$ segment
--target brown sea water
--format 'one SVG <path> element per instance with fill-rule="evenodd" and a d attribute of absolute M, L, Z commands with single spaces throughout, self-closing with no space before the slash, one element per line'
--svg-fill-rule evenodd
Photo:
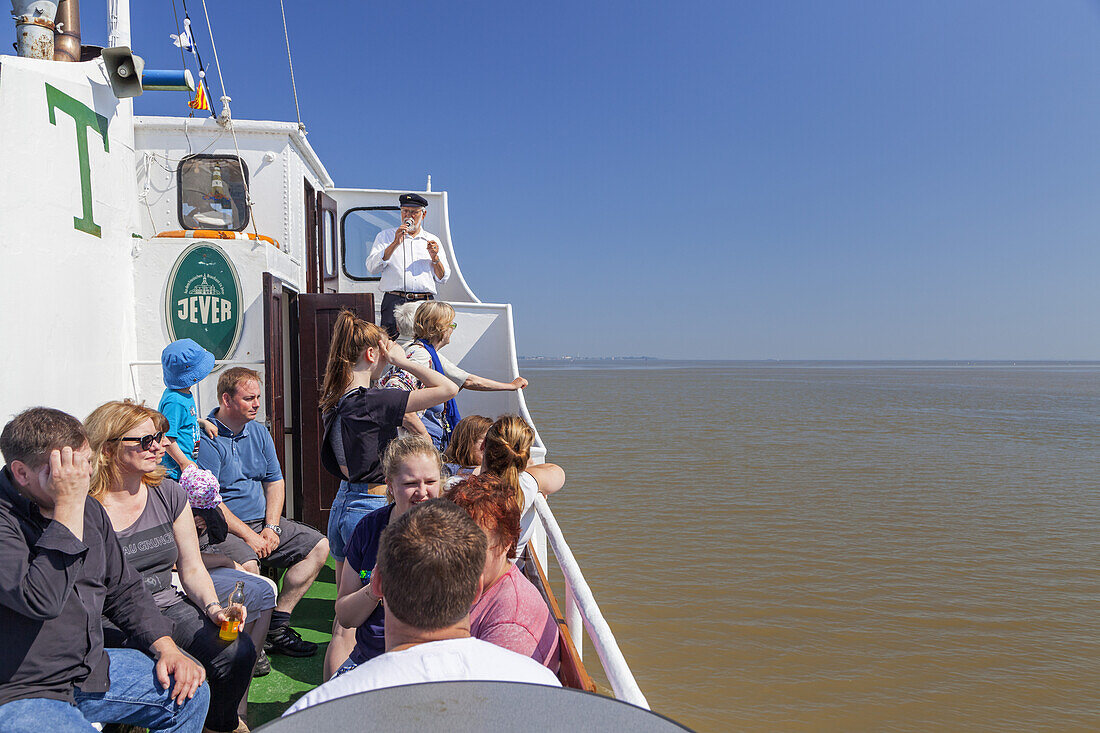
<path fill-rule="evenodd" d="M 553 460 L 567 470 L 568 484 L 550 503 L 652 708 L 698 730 L 1099 730 L 1100 713 L 1100 365 L 980 364 L 559 362 L 523 361 L 529 407 Z M 594 652 L 586 647 L 588 666 L 599 668 Z"/>

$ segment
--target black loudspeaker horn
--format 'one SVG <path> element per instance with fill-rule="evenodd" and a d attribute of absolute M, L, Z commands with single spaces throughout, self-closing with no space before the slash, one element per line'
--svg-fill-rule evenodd
<path fill-rule="evenodd" d="M 143 91 L 141 80 L 144 63 L 142 58 L 132 53 L 130 48 L 125 46 L 104 48 L 101 55 L 105 64 L 111 87 L 116 97 L 122 99 L 140 96 Z"/>

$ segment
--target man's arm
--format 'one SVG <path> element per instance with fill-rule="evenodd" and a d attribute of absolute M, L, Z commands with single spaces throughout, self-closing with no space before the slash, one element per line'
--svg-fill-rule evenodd
<path fill-rule="evenodd" d="M 259 558 L 263 558 L 270 554 L 272 548 L 268 546 L 268 541 L 236 516 L 224 503 L 218 504 L 221 512 L 226 521 L 229 532 L 241 538 L 256 553 Z"/>
<path fill-rule="evenodd" d="M 0 564 L 0 603 L 29 618 L 47 620 L 59 616 L 83 567 L 88 547 L 83 541 L 86 534 L 84 511 L 88 498 L 90 475 L 88 460 L 80 453 L 67 447 L 51 452 L 49 460 L 39 473 L 41 482 L 54 498 L 54 508 L 43 513 L 52 519 L 31 549 L 27 546 L 27 540 L 17 519 L 9 513 L 0 514 L 0 554 L 5 560 Z"/>
<path fill-rule="evenodd" d="M 280 519 L 282 515 L 285 502 L 285 479 L 280 479 L 276 481 L 263 483 L 266 503 L 265 524 L 269 524 L 278 525 Z"/>
<path fill-rule="evenodd" d="M 389 230 L 382 230 L 376 237 L 365 263 L 368 272 L 375 275 L 379 274 L 394 252 L 399 244 L 404 238 L 404 224 L 395 231 L 392 240 L 385 236 Z"/>
<path fill-rule="evenodd" d="M 266 504 L 265 515 L 265 524 L 279 526 L 279 521 L 283 513 L 285 501 L 285 483 L 272 437 L 268 431 L 262 430 L 264 455 L 266 459 L 266 474 L 261 479 L 264 491 Z M 261 534 L 268 542 L 272 551 L 279 546 L 280 538 L 272 529 L 265 527 Z"/>
<path fill-rule="evenodd" d="M 35 545 L 28 548 L 25 536 L 14 516 L 5 513 L 0 516 L 0 590 L 0 603 L 25 617 L 45 621 L 59 616 L 81 573 L 88 547 L 65 527 L 56 521 L 49 524 Z"/>
<path fill-rule="evenodd" d="M 205 671 L 203 667 L 179 649 L 169 635 L 156 639 L 150 647 L 156 661 L 155 673 L 160 684 L 166 690 L 174 677 L 175 685 L 170 696 L 180 705 L 193 697 L 198 688 L 205 680 Z"/>
<path fill-rule="evenodd" d="M 432 273 L 437 283 L 444 283 L 449 279 L 450 271 L 445 256 L 440 253 L 440 245 L 438 240 L 432 240 L 427 245 L 427 249 L 431 263 Z"/>

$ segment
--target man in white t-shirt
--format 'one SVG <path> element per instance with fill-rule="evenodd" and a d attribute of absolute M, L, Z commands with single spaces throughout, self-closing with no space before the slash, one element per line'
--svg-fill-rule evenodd
<path fill-rule="evenodd" d="M 375 570 L 362 590 L 340 600 L 368 613 L 374 609 L 365 606 L 384 603 L 386 653 L 364 663 L 318 687 L 298 700 L 284 715 L 340 697 L 386 687 L 427 682 L 468 680 L 524 682 L 560 687 L 560 682 L 546 667 L 530 658 L 470 637 L 470 610 L 481 589 L 481 576 L 486 554 L 485 534 L 463 509 L 443 498 L 417 504 L 406 513 L 392 520 L 381 538 Z"/>

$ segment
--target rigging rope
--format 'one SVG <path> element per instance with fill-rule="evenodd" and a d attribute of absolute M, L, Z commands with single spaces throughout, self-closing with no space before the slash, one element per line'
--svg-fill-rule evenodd
<path fill-rule="evenodd" d="M 210 93 L 210 87 L 206 80 L 206 76 L 205 69 L 194 38 L 191 32 L 191 20 L 186 5 L 186 0 L 181 0 L 184 13 L 185 22 L 184 27 L 191 46 L 191 50 L 197 62 L 199 73 L 199 86 L 205 86 L 205 95 L 208 101 L 209 106 L 209 110 L 211 117 L 215 117 L 213 106 L 209 101 L 212 97 Z M 177 22 L 177 36 L 179 36 L 178 21 Z M 175 13 L 175 0 L 173 0 L 173 7 Z M 183 49 L 181 43 L 181 55 Z"/>
<path fill-rule="evenodd" d="M 181 62 L 182 66 L 186 71 L 186 62 L 183 38 L 180 28 L 177 9 L 175 0 L 172 0 L 173 10 L 173 17 L 177 32 L 177 37 L 179 40 L 179 46 L 181 54 Z"/>
<path fill-rule="evenodd" d="M 243 161 L 241 156 L 229 105 L 231 99 L 227 94 L 217 52 L 207 8 L 206 0 L 202 0 L 202 4 L 210 38 L 222 93 L 221 100 L 223 105 L 222 112 L 225 124 L 231 132 L 245 190 L 245 200 L 254 233 L 258 241 L 259 235 L 253 209 L 253 203 Z"/>
<path fill-rule="evenodd" d="M 286 43 L 293 95 L 294 99 L 299 129 L 304 133 L 305 128 L 302 122 L 296 88 L 292 57 L 285 15 L 285 10 L 283 0 L 280 0 L 280 7 L 284 29 L 284 35 Z"/>
<path fill-rule="evenodd" d="M 216 68 L 218 73 L 219 81 L 222 93 L 223 106 L 227 96 L 224 81 L 216 47 L 212 31 L 212 27 L 207 10 L 206 0 L 201 0 L 212 46 Z"/>

